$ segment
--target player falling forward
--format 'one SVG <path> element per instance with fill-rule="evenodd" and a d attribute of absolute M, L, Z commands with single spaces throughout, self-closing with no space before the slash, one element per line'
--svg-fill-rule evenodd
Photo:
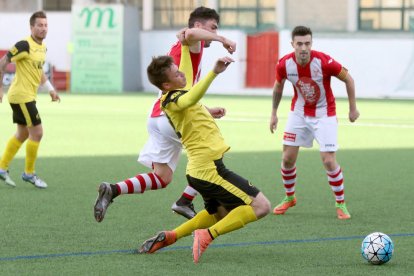
<path fill-rule="evenodd" d="M 193 218 L 171 231 L 163 231 L 144 242 L 138 252 L 143 253 L 152 253 L 163 247 L 173 244 L 177 240 L 194 232 L 193 253 L 193 262 L 198 263 L 202 254 L 213 240 L 219 236 L 241 228 L 248 223 L 253 222 L 267 215 L 270 210 L 270 204 L 266 197 L 254 186 L 247 180 L 227 169 L 223 162 L 224 153 L 228 151 L 229 147 L 225 142 L 215 122 L 204 106 L 199 103 L 211 83 L 217 75 L 225 70 L 233 60 L 228 57 L 219 59 L 211 72 L 192 88 L 192 71 L 188 47 L 182 46 L 180 71 L 169 56 L 162 56 L 153 59 L 147 70 L 149 79 L 152 83 L 163 91 L 161 102 L 162 107 L 187 151 L 188 161 L 186 172 L 188 183 L 201 194 L 206 207 Z"/>
<path fill-rule="evenodd" d="M 147 121 L 147 129 L 149 134 L 149 138 L 140 153 L 138 161 L 147 167 L 154 170 L 149 173 L 143 173 L 119 182 L 115 184 L 103 183 L 99 186 L 99 193 L 94 208 L 94 214 L 95 218 L 99 223 L 103 220 L 107 209 L 113 200 L 117 196 L 125 194 L 143 193 L 147 190 L 152 190 L 165 188 L 172 180 L 173 174 L 181 156 L 182 146 L 181 142 L 165 115 L 160 106 L 160 99 L 159 97 L 153 106 L 150 116 Z M 224 37 L 217 35 L 219 17 L 215 10 L 203 7 L 199 7 L 192 12 L 189 19 L 189 28 L 182 29 L 177 34 L 179 41 L 173 45 L 169 53 L 176 65 L 180 65 L 181 49 L 181 42 L 189 46 L 191 59 L 193 70 L 193 76 L 192 81 L 197 82 L 200 75 L 202 54 L 205 47 L 209 47 L 212 41 L 219 41 L 229 53 L 233 53 L 236 49 L 236 44 L 232 41 Z M 176 212 L 190 219 L 196 214 L 193 208 L 192 200 L 196 194 L 195 190 L 188 186 L 179 200 L 173 204 L 172 209 Z M 208 108 L 211 115 L 215 118 L 220 118 L 225 115 L 225 108 L 215 107 L 217 108 Z"/>
<path fill-rule="evenodd" d="M 353 122 L 360 116 L 356 106 L 354 81 L 347 69 L 325 53 L 312 50 L 312 33 L 309 28 L 302 26 L 296 26 L 292 32 L 292 40 L 293 52 L 281 58 L 276 66 L 276 79 L 273 92 L 272 112 L 270 122 L 270 130 L 273 134 L 276 129 L 278 121 L 277 110 L 282 97 L 284 85 L 286 79 L 292 83 L 294 90 L 294 95 L 283 138 L 283 152 L 281 170 L 282 178 L 285 189 L 286 196 L 280 204 L 276 206 L 273 212 L 277 215 L 283 214 L 290 208 L 296 205 L 295 189 L 296 181 L 296 162 L 298 155 L 299 147 L 312 147 L 314 138 L 320 145 L 320 155 L 327 174 L 329 184 L 335 196 L 337 215 L 338 219 L 350 219 L 351 216 L 345 204 L 343 176 L 341 168 L 336 160 L 336 152 L 338 148 L 337 139 L 337 132 L 338 124 L 336 114 L 335 98 L 330 86 L 331 76 L 334 76 L 345 83 L 349 104 L 349 122 Z"/>

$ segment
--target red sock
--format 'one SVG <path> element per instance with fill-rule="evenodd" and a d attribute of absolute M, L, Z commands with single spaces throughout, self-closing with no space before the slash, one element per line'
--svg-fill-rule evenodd
<path fill-rule="evenodd" d="M 343 203 L 344 201 L 344 187 L 343 180 L 344 182 L 342 171 L 339 165 L 334 171 L 327 171 L 328 181 L 331 188 L 335 195 L 336 202 L 339 203 Z"/>
<path fill-rule="evenodd" d="M 193 188 L 191 186 L 187 186 L 183 192 L 182 197 L 184 197 L 189 200 L 192 201 L 197 194 L 197 191 Z"/>
<path fill-rule="evenodd" d="M 286 169 L 282 167 L 281 166 L 281 170 L 282 180 L 284 185 L 285 191 L 287 196 L 292 196 L 295 194 L 296 174 L 296 166 L 294 166 L 294 167 L 290 169 Z"/>
<path fill-rule="evenodd" d="M 140 174 L 133 177 L 117 183 L 116 185 L 119 192 L 119 194 L 124 194 L 143 193 L 147 190 L 151 189 L 152 190 L 161 189 L 166 187 L 167 185 L 163 182 L 161 178 L 154 173 L 149 173 L 145 174 Z"/>

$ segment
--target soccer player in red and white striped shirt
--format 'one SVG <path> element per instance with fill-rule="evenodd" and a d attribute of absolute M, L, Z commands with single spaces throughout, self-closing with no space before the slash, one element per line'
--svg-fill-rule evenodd
<path fill-rule="evenodd" d="M 141 194 L 148 190 L 153 190 L 165 188 L 171 181 L 182 151 L 182 146 L 181 142 L 164 113 L 160 107 L 160 100 L 156 99 L 147 121 L 147 128 L 149 136 L 147 143 L 144 146 L 139 155 L 138 161 L 152 170 L 152 172 L 138 174 L 114 184 L 102 183 L 99 187 L 98 195 L 94 207 L 94 213 L 95 219 L 99 222 L 103 221 L 107 208 L 115 197 L 125 194 Z M 189 46 L 190 50 L 191 61 L 193 68 L 193 81 L 196 82 L 200 76 L 201 60 L 203 52 L 203 48 L 208 47 L 212 41 L 219 41 L 229 53 L 233 53 L 236 49 L 236 44 L 232 41 L 224 37 L 217 34 L 219 20 L 219 16 L 214 9 L 203 7 L 198 7 L 191 14 L 189 20 L 189 27 L 178 32 L 177 36 L 179 40 L 172 47 L 168 55 L 172 57 L 177 66 L 179 65 L 181 54 L 181 43 L 185 44 Z M 189 219 L 195 215 L 195 211 L 192 207 L 192 199 L 196 194 L 196 190 L 188 186 L 183 192 L 183 196 L 173 205 L 173 210 Z M 213 118 L 219 118 L 225 115 L 225 109 L 220 107 L 208 109 Z"/>
<path fill-rule="evenodd" d="M 336 152 L 338 148 L 337 139 L 337 130 L 338 126 L 336 114 L 335 98 L 330 85 L 331 77 L 334 76 L 345 83 L 349 104 L 349 119 L 352 123 L 360 116 L 356 105 L 354 81 L 347 69 L 328 55 L 324 53 L 312 50 L 312 32 L 310 28 L 302 26 L 296 26 L 292 32 L 292 45 L 295 51 L 286 55 L 280 59 L 276 66 L 276 79 L 273 89 L 272 110 L 270 122 L 270 129 L 272 133 L 276 130 L 278 121 L 277 112 L 282 97 L 285 80 L 289 80 L 293 84 L 294 94 L 283 138 L 283 152 L 281 168 L 282 181 L 284 185 L 286 196 L 279 205 L 275 206 L 274 213 L 277 215 L 286 213 L 287 209 L 296 205 L 295 189 L 296 181 L 296 161 L 300 147 L 312 147 L 314 139 L 318 142 L 320 149 L 320 155 L 327 174 L 329 184 L 335 196 L 337 215 L 338 219 L 349 219 L 351 216 L 345 204 L 344 189 L 344 180 L 341 168 L 336 159 Z"/>

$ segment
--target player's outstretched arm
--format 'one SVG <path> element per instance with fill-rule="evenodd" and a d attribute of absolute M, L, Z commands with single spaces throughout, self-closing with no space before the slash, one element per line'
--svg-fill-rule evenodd
<path fill-rule="evenodd" d="M 225 71 L 230 64 L 235 61 L 232 58 L 228 57 L 222 57 L 224 58 L 219 58 L 216 62 L 215 67 L 214 65 L 213 71 L 215 74 L 219 74 Z"/>
<path fill-rule="evenodd" d="M 226 113 L 226 109 L 222 107 L 214 107 L 210 108 L 206 106 L 205 106 L 206 108 L 212 116 L 213 118 L 218 119 L 222 118 Z"/>
<path fill-rule="evenodd" d="M 231 40 L 224 37 L 200 28 L 187 28 L 180 30 L 183 33 L 178 32 L 177 36 L 183 44 L 183 42 L 190 46 L 195 44 L 201 41 L 216 41 L 221 42 L 224 48 L 231 54 L 235 52 L 236 50 L 236 43 Z"/>
<path fill-rule="evenodd" d="M 230 64 L 235 61 L 229 57 L 224 57 L 219 59 L 218 59 L 212 71 L 211 71 L 201 80 L 186 93 L 177 100 L 175 108 L 178 110 L 182 110 L 187 108 L 197 103 L 204 95 L 214 79 L 219 74 L 225 71 Z"/>

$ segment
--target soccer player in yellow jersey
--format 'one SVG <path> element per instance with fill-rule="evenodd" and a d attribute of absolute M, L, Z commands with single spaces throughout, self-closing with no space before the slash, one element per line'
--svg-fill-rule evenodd
<path fill-rule="evenodd" d="M 8 100 L 13 111 L 13 122 L 17 124 L 17 130 L 14 136 L 10 138 L 2 155 L 0 161 L 0 180 L 11 186 L 16 186 L 8 172 L 9 165 L 22 144 L 27 140 L 26 149 L 25 170 L 22 176 L 23 180 L 32 184 L 38 188 L 46 188 L 47 184 L 36 175 L 35 170 L 35 163 L 37 156 L 39 145 L 43 134 L 43 130 L 40 117 L 36 105 L 36 99 L 37 91 L 40 85 L 46 86 L 48 88 L 52 101 L 60 101 L 60 97 L 47 79 L 43 71 L 43 66 L 45 62 L 46 52 L 46 47 L 43 41 L 45 39 L 48 29 L 46 14 L 42 11 L 37 11 L 30 18 L 31 35 L 23 40 L 17 42 L 11 50 L 4 56 L 0 60 L 0 80 L 3 80 L 3 74 L 7 65 L 11 62 L 16 62 L 16 73 L 12 83 L 8 91 Z M 0 103 L 2 102 L 3 96 L 3 92 L 2 81 L 0 81 Z"/>
<path fill-rule="evenodd" d="M 171 231 L 163 231 L 144 242 L 139 250 L 140 253 L 152 253 L 163 247 L 173 244 L 176 240 L 189 235 L 194 231 L 193 256 L 194 263 L 198 263 L 201 255 L 212 241 L 220 235 L 239 229 L 245 225 L 267 215 L 270 210 L 270 204 L 267 198 L 254 186 L 250 182 L 226 168 L 222 160 L 229 147 L 225 142 L 215 121 L 205 107 L 199 102 L 216 76 L 224 71 L 233 60 L 228 57 L 220 58 L 216 63 L 212 71 L 192 88 L 192 70 L 188 46 L 183 46 L 179 70 L 170 56 L 161 56 L 153 59 L 147 70 L 150 82 L 163 91 L 161 104 L 172 125 L 187 151 L 188 161 L 186 172 L 188 183 L 202 195 L 206 207 L 194 217 Z"/>

